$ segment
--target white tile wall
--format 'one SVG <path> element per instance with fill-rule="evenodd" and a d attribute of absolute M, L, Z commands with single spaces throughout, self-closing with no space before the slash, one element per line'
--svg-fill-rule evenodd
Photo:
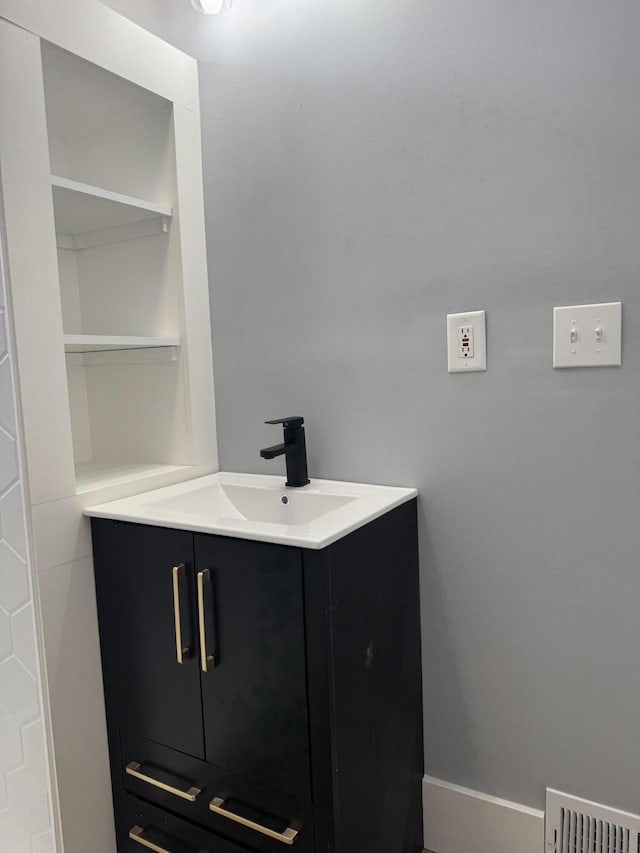
<path fill-rule="evenodd" d="M 91 557 L 39 572 L 38 579 L 43 636 L 45 641 L 49 695 L 55 752 L 62 832 L 65 853 L 115 853 L 115 844 L 101 665 L 97 621 L 93 565 Z M 77 772 L 81 762 L 83 772 Z"/>
<path fill-rule="evenodd" d="M 0 258 L 0 853 L 56 853 L 52 826 L 50 786 L 44 727 L 32 586 L 27 545 L 25 503 L 18 442 L 17 417 L 11 356 L 9 349 L 4 282 Z"/>

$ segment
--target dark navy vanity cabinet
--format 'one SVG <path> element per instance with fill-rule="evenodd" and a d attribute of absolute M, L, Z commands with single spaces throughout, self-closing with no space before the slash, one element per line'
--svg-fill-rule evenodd
<path fill-rule="evenodd" d="M 288 848 L 305 853 L 419 853 L 422 849 L 422 710 L 416 500 L 409 501 L 320 551 L 96 518 L 91 519 L 118 852 L 137 853 L 145 849 L 169 853 L 281 853 Z"/>

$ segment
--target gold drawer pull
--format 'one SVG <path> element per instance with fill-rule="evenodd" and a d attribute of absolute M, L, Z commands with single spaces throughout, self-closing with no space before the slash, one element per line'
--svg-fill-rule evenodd
<path fill-rule="evenodd" d="M 141 764 L 137 762 L 130 762 L 125 768 L 127 774 L 155 787 L 187 801 L 194 802 L 201 793 L 201 789 L 194 786 L 189 787 L 186 791 L 169 785 L 141 772 L 140 771 Z"/>
<path fill-rule="evenodd" d="M 136 825 L 129 831 L 129 838 L 144 847 L 157 853 L 172 853 L 168 849 L 160 846 L 142 837 L 145 830 L 141 827 Z"/>
<path fill-rule="evenodd" d="M 224 817 L 256 831 L 264 835 L 277 840 L 288 845 L 292 845 L 295 841 L 298 835 L 298 830 L 289 827 L 282 832 L 275 831 L 255 822 L 241 816 L 225 808 L 224 809 L 225 801 L 222 797 L 214 797 L 209 804 L 210 810 Z"/>

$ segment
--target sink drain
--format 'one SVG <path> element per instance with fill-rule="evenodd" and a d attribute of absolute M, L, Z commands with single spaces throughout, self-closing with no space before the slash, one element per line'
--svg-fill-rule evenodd
<path fill-rule="evenodd" d="M 283 505 L 287 505 L 289 503 L 289 499 L 286 495 L 281 497 L 281 502 Z"/>

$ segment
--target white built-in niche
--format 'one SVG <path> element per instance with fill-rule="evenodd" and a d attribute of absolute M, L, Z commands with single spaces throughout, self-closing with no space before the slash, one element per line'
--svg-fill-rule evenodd
<path fill-rule="evenodd" d="M 188 385 L 182 357 L 184 336 L 176 165 L 172 104 L 160 97 L 56 47 L 43 42 L 43 61 L 52 189 L 77 491 L 84 492 L 116 482 L 190 465 Z"/>

